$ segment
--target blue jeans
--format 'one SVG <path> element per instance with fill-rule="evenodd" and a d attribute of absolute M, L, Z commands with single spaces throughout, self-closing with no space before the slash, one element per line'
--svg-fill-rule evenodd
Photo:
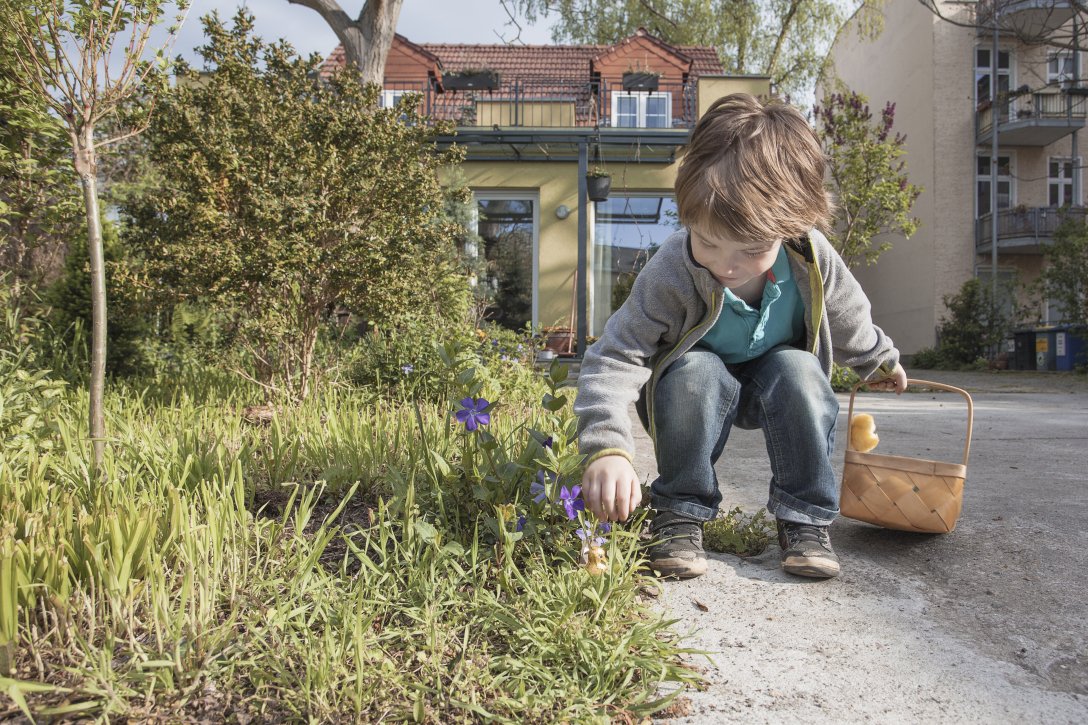
<path fill-rule="evenodd" d="M 751 361 L 727 366 L 715 352 L 699 349 L 690 350 L 670 366 L 656 384 L 654 398 L 655 446 L 659 475 L 651 486 L 651 505 L 658 510 L 669 510 L 706 521 L 715 516 L 722 498 L 714 468 L 723 451 L 732 427 L 764 430 L 772 473 L 767 510 L 778 519 L 828 526 L 839 512 L 839 486 L 831 462 L 839 404 L 817 358 L 809 352 L 781 345 Z"/>

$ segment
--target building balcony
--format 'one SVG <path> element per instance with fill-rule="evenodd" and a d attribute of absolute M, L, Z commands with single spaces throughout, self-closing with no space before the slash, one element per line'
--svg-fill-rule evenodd
<path fill-rule="evenodd" d="M 1052 243 L 1055 232 L 1062 222 L 1072 218 L 1084 224 L 1087 210 L 1083 207 L 1060 208 L 1056 207 L 1018 207 L 1013 209 L 1003 209 L 998 211 L 997 222 L 998 252 L 1012 254 L 1041 254 L 1044 247 Z M 976 219 L 976 254 L 992 254 L 992 215 L 988 214 Z"/>
<path fill-rule="evenodd" d="M 619 82 L 535 78 L 507 80 L 503 78 L 496 88 L 464 90 L 439 89 L 433 84 L 387 81 L 384 86 L 386 96 L 403 92 L 422 93 L 420 111 L 434 120 L 453 121 L 458 127 L 479 129 L 536 128 L 554 129 L 565 128 L 691 129 L 698 119 L 697 82 L 670 83 L 660 82 L 654 90 L 626 91 Z"/>
<path fill-rule="evenodd" d="M 999 106 L 998 141 L 1001 146 L 1045 146 L 1055 142 L 1084 127 L 1088 116 L 1088 106 L 1085 95 L 1063 92 L 1026 94 L 1015 98 Z M 984 101 L 976 113 L 976 144 L 982 146 L 992 144 L 993 107 Z"/>
<path fill-rule="evenodd" d="M 979 35 L 987 35 L 993 31 L 995 9 L 999 27 L 1004 31 L 1010 32 L 1025 40 L 1035 40 L 1044 38 L 1070 21 L 1075 11 L 1075 3 L 1070 0 L 980 0 L 976 7 L 976 23 Z"/>

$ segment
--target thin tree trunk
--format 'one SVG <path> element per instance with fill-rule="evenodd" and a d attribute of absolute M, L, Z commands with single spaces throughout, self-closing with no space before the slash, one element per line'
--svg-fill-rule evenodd
<path fill-rule="evenodd" d="M 101 223 L 98 203 L 95 150 L 92 129 L 84 128 L 76 139 L 75 165 L 82 186 L 88 230 L 88 246 L 90 265 L 92 306 L 92 332 L 89 419 L 90 436 L 93 448 L 93 459 L 95 474 L 101 469 L 105 448 L 104 395 L 107 327 L 104 255 Z"/>

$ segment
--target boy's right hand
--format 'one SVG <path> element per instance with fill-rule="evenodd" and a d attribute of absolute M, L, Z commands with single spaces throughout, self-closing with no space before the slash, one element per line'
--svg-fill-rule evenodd
<path fill-rule="evenodd" d="M 642 496 L 638 478 L 629 460 L 619 455 L 602 456 L 585 469 L 582 481 L 582 495 L 587 508 L 602 521 L 624 521 L 629 517 L 641 502 Z"/>

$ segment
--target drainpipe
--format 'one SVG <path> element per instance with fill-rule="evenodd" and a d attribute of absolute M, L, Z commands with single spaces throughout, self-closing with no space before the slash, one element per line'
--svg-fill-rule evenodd
<path fill-rule="evenodd" d="M 995 1 L 993 7 L 993 28 L 991 58 L 990 89 L 991 109 L 991 190 L 990 197 L 991 219 L 991 305 L 996 305 L 997 297 L 998 262 L 998 156 L 999 150 L 998 131 L 1000 116 L 1000 108 L 998 102 L 998 85 L 997 78 L 999 69 L 998 24 L 999 4 Z"/>
<path fill-rule="evenodd" d="M 577 355 L 584 356 L 586 348 L 587 324 L 587 259 L 589 202 L 587 188 L 586 175 L 588 171 L 588 142 L 584 137 L 579 143 L 578 172 L 578 242 L 576 286 L 577 344 Z"/>
<path fill-rule="evenodd" d="M 1074 126 L 1071 143 L 1071 157 L 1070 168 L 1072 176 L 1071 182 L 1072 190 L 1072 206 L 1080 206 L 1080 185 L 1079 180 L 1080 170 L 1077 163 L 1078 153 L 1078 143 L 1076 127 Z M 1077 14 L 1073 13 L 1073 35 L 1072 72 L 1073 73 L 1072 88 L 1079 89 L 1079 50 Z M 1070 118 L 1072 115 L 1072 95 L 1068 94 L 1067 101 Z M 1081 100 L 1083 105 L 1083 96 L 1078 96 Z"/>

